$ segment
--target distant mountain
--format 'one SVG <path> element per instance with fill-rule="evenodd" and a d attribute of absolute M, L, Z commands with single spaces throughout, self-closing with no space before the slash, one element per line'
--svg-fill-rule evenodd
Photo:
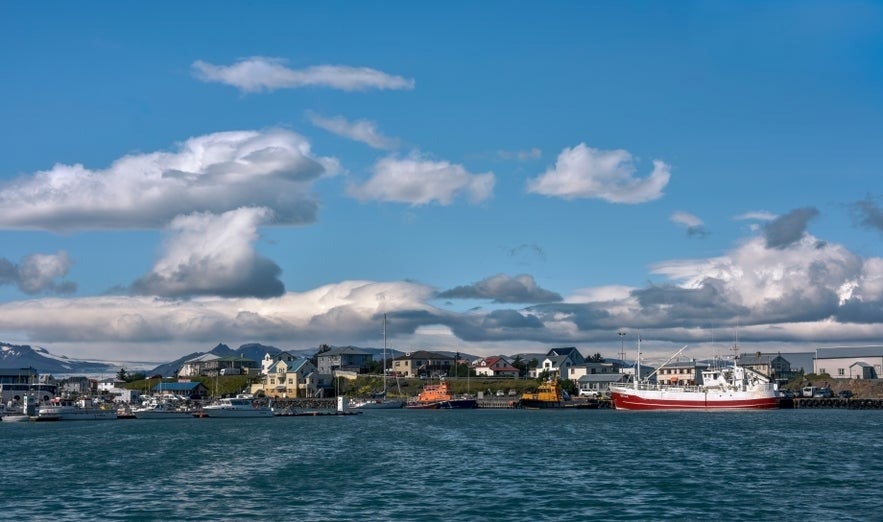
<path fill-rule="evenodd" d="M 241 345 L 238 349 L 234 350 L 225 344 L 220 343 L 207 352 L 195 352 L 184 356 L 174 361 L 160 365 L 152 370 L 148 371 L 148 375 L 154 375 L 159 374 L 167 377 L 172 376 L 182 367 L 185 362 L 207 354 L 211 354 L 220 357 L 227 357 L 229 356 L 240 357 L 260 362 L 268 352 L 272 356 L 284 351 L 276 347 L 256 343 L 249 343 Z M 284 350 L 295 355 L 306 357 L 312 356 L 317 349 L 295 351 L 291 350 Z"/>
<path fill-rule="evenodd" d="M 31 367 L 37 370 L 38 374 L 92 374 L 115 373 L 120 368 L 116 363 L 95 362 L 78 360 L 52 354 L 45 349 L 40 347 L 35 348 L 28 345 L 16 345 L 0 342 L 0 367 L 10 369 L 26 368 Z"/>

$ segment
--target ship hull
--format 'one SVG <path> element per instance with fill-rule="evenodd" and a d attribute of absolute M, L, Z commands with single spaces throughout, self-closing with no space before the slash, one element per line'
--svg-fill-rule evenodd
<path fill-rule="evenodd" d="M 521 398 L 521 404 L 522 408 L 531 409 L 548 409 L 559 408 L 563 407 L 562 402 L 558 401 L 552 401 L 532 399 L 527 399 Z"/>
<path fill-rule="evenodd" d="M 613 403 L 616 409 L 629 410 L 751 410 L 774 409 L 779 408 L 779 397 L 774 394 L 726 393 L 694 392 L 690 393 L 652 392 L 645 392 L 626 390 L 612 390 Z"/>

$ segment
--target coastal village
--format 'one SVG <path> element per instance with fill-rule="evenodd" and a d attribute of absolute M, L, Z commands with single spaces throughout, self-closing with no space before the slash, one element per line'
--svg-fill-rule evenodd
<path fill-rule="evenodd" d="M 676 357 L 657 367 L 606 359 L 599 354 L 586 357 L 576 347 L 554 347 L 544 353 L 477 357 L 421 350 L 378 361 L 376 353 L 358 348 L 323 346 L 311 357 L 283 351 L 265 354 L 261 361 L 233 355 L 204 354 L 184 362 L 171 376 L 129 374 L 122 368 L 115 377 L 103 379 L 74 376 L 58 379 L 31 368 L 0 368 L 3 421 L 176 417 L 271 416 L 303 414 L 346 414 L 381 408 L 550 408 L 693 409 L 687 401 L 701 392 L 705 401 L 701 409 L 727 409 L 728 403 L 708 403 L 710 391 L 733 401 L 741 389 L 734 384 L 711 382 L 725 376 L 745 378 L 745 387 L 762 386 L 775 402 L 743 404 L 737 407 L 833 407 L 880 408 L 883 346 L 820 348 L 814 353 L 764 353 L 742 354 L 730 361 L 705 361 Z M 616 393 L 627 393 L 644 388 L 669 401 L 664 407 L 639 407 L 623 398 L 618 403 Z"/>

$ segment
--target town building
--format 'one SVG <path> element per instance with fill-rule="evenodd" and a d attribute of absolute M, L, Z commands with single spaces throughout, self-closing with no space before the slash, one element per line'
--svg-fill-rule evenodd
<path fill-rule="evenodd" d="M 866 346 L 818 348 L 813 363 L 814 368 L 813 373 L 820 374 L 827 374 L 834 378 L 871 379 L 879 379 L 883 374 L 883 345 Z"/>
<path fill-rule="evenodd" d="M 519 375 L 519 370 L 515 367 L 503 356 L 494 356 L 490 357 L 476 359 L 472 364 L 472 367 L 476 374 L 480 376 L 517 378 Z"/>
<path fill-rule="evenodd" d="M 195 399 L 201 399 L 209 396 L 209 391 L 207 387 L 198 381 L 185 381 L 181 382 L 159 382 L 151 390 L 153 394 L 164 396 L 178 396 Z"/>
<path fill-rule="evenodd" d="M 278 361 L 285 361 L 290 363 L 299 357 L 286 351 L 282 351 L 275 355 L 271 355 L 267 352 L 261 362 L 261 374 L 267 375 L 271 366 Z"/>
<path fill-rule="evenodd" d="M 626 377 L 621 371 L 620 365 L 616 363 L 600 362 L 585 362 L 585 364 L 569 366 L 567 375 L 562 377 L 576 382 L 578 389 L 601 393 L 606 392 L 610 384 L 622 382 Z"/>
<path fill-rule="evenodd" d="M 239 356 L 225 356 L 221 357 L 211 353 L 207 353 L 193 359 L 186 361 L 178 372 L 178 377 L 209 376 L 245 374 L 252 374 L 258 372 L 258 365 L 256 361 Z"/>
<path fill-rule="evenodd" d="M 421 350 L 393 359 L 391 369 L 394 374 L 404 377 L 433 377 L 448 376 L 454 365 L 455 358 L 439 353 Z"/>
<path fill-rule="evenodd" d="M 353 347 L 343 347 L 339 348 L 334 348 L 316 355 L 318 373 L 327 374 L 334 374 L 337 370 L 361 373 L 368 369 L 369 364 L 373 361 L 373 354 L 369 352 Z"/>
<path fill-rule="evenodd" d="M 562 348 L 552 348 L 537 362 L 536 366 L 529 371 L 530 377 L 537 378 L 544 372 L 550 374 L 557 373 L 559 377 L 566 379 L 570 372 L 570 368 L 575 365 L 579 365 L 585 363 L 585 359 L 575 347 L 564 347 Z"/>
<path fill-rule="evenodd" d="M 786 382 L 792 378 L 794 373 L 792 371 L 790 362 L 780 354 L 766 354 L 759 352 L 752 354 L 745 353 L 739 356 L 738 362 L 740 366 L 751 369 L 768 377 L 773 381 L 782 382 Z"/>
<path fill-rule="evenodd" d="M 320 393 L 329 383 L 330 376 L 323 376 L 318 372 L 316 367 L 306 358 L 290 360 L 283 359 L 275 362 L 268 368 L 268 373 L 264 377 L 262 382 L 252 385 L 251 390 L 253 394 L 262 393 L 271 398 L 295 398 L 318 397 Z"/>

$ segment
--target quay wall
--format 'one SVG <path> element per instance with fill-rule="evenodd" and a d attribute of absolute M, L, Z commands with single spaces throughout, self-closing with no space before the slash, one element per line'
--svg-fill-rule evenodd
<path fill-rule="evenodd" d="M 854 409 L 883 409 L 883 399 L 877 398 L 852 398 L 848 399 L 844 398 L 795 398 L 793 401 L 793 408 L 831 408 Z"/>

